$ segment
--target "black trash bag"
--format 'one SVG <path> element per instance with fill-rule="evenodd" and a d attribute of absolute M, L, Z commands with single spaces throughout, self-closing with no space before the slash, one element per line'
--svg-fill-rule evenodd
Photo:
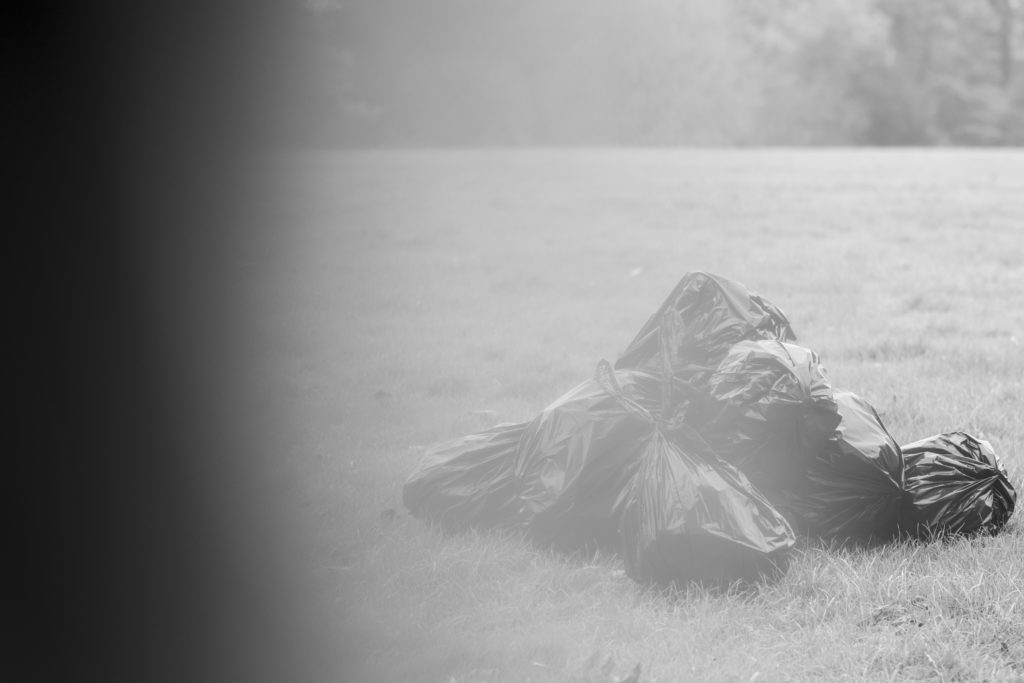
<path fill-rule="evenodd" d="M 928 539 L 940 536 L 997 533 L 1012 516 L 1015 506 L 1016 493 L 1004 466 L 988 442 L 959 431 L 936 435 L 908 444 L 902 448 L 905 461 L 905 495 L 901 526 L 911 536 Z"/>
<path fill-rule="evenodd" d="M 836 392 L 834 396 L 841 419 L 836 436 L 827 442 L 824 451 L 811 461 L 798 493 L 780 505 L 798 531 L 822 538 L 860 542 L 877 542 L 891 539 L 897 534 L 904 483 L 904 462 L 900 447 L 886 429 L 874 408 L 860 397 L 850 392 Z"/>
<path fill-rule="evenodd" d="M 483 432 L 435 445 L 426 452 L 416 470 L 408 477 L 402 491 L 403 505 L 416 517 L 436 523 L 448 531 L 460 531 L 471 527 L 482 529 L 514 525 L 518 520 L 519 505 L 514 468 L 519 443 L 528 422 L 497 425 Z"/>
<path fill-rule="evenodd" d="M 739 470 L 717 457 L 697 433 L 684 424 L 668 430 L 660 425 L 652 425 L 645 439 L 640 467 L 621 503 L 620 543 L 627 574 L 638 582 L 663 584 L 692 582 L 717 586 L 774 578 L 788 567 L 789 552 L 795 544 L 794 533 L 785 519 L 748 481 Z"/>
<path fill-rule="evenodd" d="M 741 341 L 733 346 L 708 381 L 708 395 L 698 429 L 719 456 L 739 468 L 770 501 L 780 499 L 780 493 L 797 490 L 811 461 L 824 450 L 827 441 L 835 435 L 840 418 L 830 382 L 816 354 L 803 347 L 777 341 Z"/>
<path fill-rule="evenodd" d="M 647 421 L 606 390 L 597 378 L 582 383 L 547 407 L 527 426 L 516 457 L 515 472 L 522 517 L 526 520 L 529 535 L 538 544 L 569 552 L 603 547 L 614 548 L 617 540 L 616 502 L 636 471 L 650 427 Z M 647 372 L 628 370 L 615 372 L 615 381 L 632 401 L 654 411 L 659 404 L 662 389 L 659 377 Z"/>
<path fill-rule="evenodd" d="M 694 272 L 685 274 L 661 306 L 650 318 L 615 363 L 616 369 L 660 369 L 660 327 L 666 311 L 677 311 L 682 324 L 678 326 L 673 344 L 677 355 L 672 362 L 677 371 L 683 371 L 691 365 L 697 368 L 691 381 L 699 382 L 705 376 L 700 373 L 702 367 L 705 373 L 717 366 L 732 345 L 742 340 L 759 339 L 777 339 L 783 341 L 795 341 L 796 337 L 784 313 L 765 299 L 750 292 L 740 283 L 708 273 Z"/>
<path fill-rule="evenodd" d="M 623 393 L 609 364 L 599 365 L 597 377 L 607 393 L 647 424 L 638 471 L 615 506 L 620 519 L 619 538 L 627 573 L 637 581 L 664 584 L 694 582 L 723 585 L 775 575 L 783 570 L 796 537 L 784 518 L 756 491 L 739 471 L 716 456 L 706 442 L 684 422 L 693 406 L 694 393 L 681 390 L 674 380 L 673 363 L 677 357 L 681 316 L 672 310 L 665 312 L 659 326 L 662 389 L 660 411 L 651 411 L 652 400 L 644 406 Z"/>

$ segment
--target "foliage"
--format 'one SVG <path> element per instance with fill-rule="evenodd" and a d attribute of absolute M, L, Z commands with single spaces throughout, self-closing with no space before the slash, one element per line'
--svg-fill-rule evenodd
<path fill-rule="evenodd" d="M 297 136 L 306 142 L 356 144 L 700 144 L 704 145 L 821 144 L 1018 144 L 1024 137 L 1024 8 L 1019 0 L 855 0 L 827 3 L 804 0 L 725 1 L 687 0 L 559 0 L 437 0 L 427 3 L 404 0 L 323 0 L 306 11 L 310 82 Z"/>

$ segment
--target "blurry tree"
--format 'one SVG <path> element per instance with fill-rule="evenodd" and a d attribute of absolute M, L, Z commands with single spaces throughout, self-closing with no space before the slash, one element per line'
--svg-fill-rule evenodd
<path fill-rule="evenodd" d="M 710 3 L 699 0 L 646 0 L 622 15 L 615 41 L 617 68 L 614 89 L 617 94 L 619 127 L 624 142 L 644 144 L 730 144 L 756 141 L 758 122 L 754 119 L 758 93 L 752 74 L 754 56 L 735 29 L 736 18 L 729 3 Z"/>
<path fill-rule="evenodd" d="M 300 123 L 309 142 L 335 144 L 790 144 L 1021 144 L 1024 138 L 1023 0 L 757 0 L 430 0 L 318 0 L 308 4 L 308 93 Z"/>
<path fill-rule="evenodd" d="M 763 2 L 742 4 L 741 27 L 756 56 L 755 72 L 760 98 L 758 109 L 759 130 L 762 141 L 777 144 L 839 144 L 859 142 L 865 137 L 868 124 L 866 107 L 857 88 L 861 74 L 880 71 L 886 52 L 885 28 L 871 0 L 852 0 L 842 3 L 823 3 L 810 0 L 764 0 Z"/>
<path fill-rule="evenodd" d="M 1019 64 L 1021 56 L 1015 52 L 1024 19 L 1019 0 L 944 0 L 939 3 L 919 0 L 879 0 L 878 8 L 889 24 L 890 60 L 888 66 L 861 74 L 858 80 L 859 97 L 867 106 L 870 124 L 868 142 L 943 144 L 1019 144 L 1024 130 L 1021 126 L 1021 82 Z"/>
<path fill-rule="evenodd" d="M 982 0 L 931 2 L 923 0 L 883 0 L 879 7 L 891 22 L 891 40 L 895 53 L 896 85 L 915 98 L 904 110 L 907 116 L 912 112 L 923 117 L 923 121 L 913 121 L 924 134 L 924 142 L 940 144 L 999 144 L 1011 138 L 1013 93 L 1019 87 L 1014 75 L 1013 35 L 1020 20 L 1019 8 L 1008 0 Z"/>

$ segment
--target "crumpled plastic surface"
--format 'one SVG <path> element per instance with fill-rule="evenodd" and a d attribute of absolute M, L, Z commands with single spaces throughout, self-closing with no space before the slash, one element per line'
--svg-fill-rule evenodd
<path fill-rule="evenodd" d="M 811 461 L 801 486 L 803 490 L 782 504 L 783 511 L 798 530 L 810 535 L 830 539 L 869 542 L 888 540 L 897 535 L 904 482 L 904 463 L 900 447 L 886 429 L 874 408 L 866 401 L 852 392 L 839 391 L 834 394 L 841 420 L 836 435 L 826 443 L 824 451 Z"/>
<path fill-rule="evenodd" d="M 617 524 L 616 501 L 635 472 L 644 448 L 644 438 L 650 430 L 648 422 L 605 390 L 595 377 L 579 385 L 544 409 L 526 428 L 516 459 L 515 474 L 522 510 L 529 534 L 538 543 L 568 551 L 615 545 Z M 625 370 L 615 372 L 615 380 L 630 399 L 650 411 L 658 410 L 662 393 L 661 380 L 655 375 L 643 371 Z"/>
<path fill-rule="evenodd" d="M 906 445 L 902 449 L 905 461 L 905 497 L 901 526 L 909 535 L 925 538 L 955 534 L 967 535 L 998 532 L 1012 515 L 1015 507 L 1016 494 L 1004 466 L 989 443 L 964 432 L 950 432 L 932 436 Z"/>
<path fill-rule="evenodd" d="M 616 369 L 660 369 L 661 325 L 667 311 L 676 311 L 683 323 L 676 331 L 674 367 L 680 372 L 691 365 L 713 370 L 732 346 L 739 341 L 755 339 L 775 339 L 783 341 L 795 341 L 796 337 L 784 313 L 764 298 L 750 292 L 741 284 L 723 277 L 702 272 L 686 273 L 663 303 L 647 321 L 615 363 Z"/>
<path fill-rule="evenodd" d="M 695 431 L 683 423 L 688 397 L 673 384 L 672 365 L 679 322 L 678 314 L 669 310 L 661 322 L 659 337 L 661 374 L 632 370 L 615 370 L 606 362 L 599 363 L 594 380 L 584 383 L 545 410 L 529 428 L 520 445 L 517 472 L 528 531 L 537 542 L 567 550 L 612 544 L 613 539 L 625 556 L 627 573 L 639 581 L 665 583 L 694 581 L 719 584 L 753 580 L 775 574 L 783 567 L 796 538 L 786 521 L 737 469 L 719 458 Z"/>
<path fill-rule="evenodd" d="M 516 524 L 519 510 L 518 489 L 514 473 L 515 456 L 528 422 L 499 424 L 483 432 L 435 445 L 425 453 L 418 467 L 407 479 L 402 492 L 403 504 L 413 515 L 438 524 L 447 531 L 459 531 L 471 528 L 494 528 Z"/>
<path fill-rule="evenodd" d="M 569 551 L 606 546 L 622 550 L 629 575 L 643 582 L 697 581 L 728 582 L 767 575 L 784 566 L 796 531 L 818 538 L 872 542 L 890 540 L 900 532 L 919 537 L 999 531 L 1013 513 L 1016 495 L 1004 469 L 989 444 L 957 431 L 908 444 L 904 454 L 870 403 L 849 392 L 834 392 L 816 354 L 794 344 L 794 332 L 782 311 L 733 280 L 698 272 L 685 275 L 614 365 L 602 361 L 595 376 L 552 403 L 530 422 L 503 425 L 431 448 L 403 487 L 403 502 L 414 515 L 439 523 L 445 530 L 522 526 L 538 543 Z"/>
<path fill-rule="evenodd" d="M 826 442 L 833 436 L 841 418 L 826 371 L 813 351 L 797 345 L 775 341 L 741 341 L 733 346 L 708 381 L 708 399 L 699 429 L 717 454 L 739 468 L 770 500 L 777 499 L 777 494 L 798 487 L 810 462 L 825 449 Z"/>
<path fill-rule="evenodd" d="M 620 531 L 621 546 L 627 574 L 638 581 L 663 584 L 693 581 L 705 584 L 724 585 L 773 577 L 785 570 L 796 537 L 785 519 L 748 481 L 737 469 L 717 457 L 697 433 L 684 425 L 669 430 L 653 425 L 645 441 L 639 469 L 623 498 Z"/>

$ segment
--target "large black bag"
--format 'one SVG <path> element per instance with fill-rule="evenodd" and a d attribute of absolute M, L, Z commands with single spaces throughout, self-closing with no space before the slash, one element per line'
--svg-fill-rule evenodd
<path fill-rule="evenodd" d="M 904 462 L 900 447 L 886 429 L 874 408 L 860 397 L 850 392 L 835 392 L 835 398 L 841 418 L 836 435 L 826 443 L 824 451 L 811 461 L 801 484 L 802 489 L 783 505 L 783 511 L 798 530 L 813 536 L 832 539 L 868 542 L 888 540 L 897 534 L 904 483 Z"/>
<path fill-rule="evenodd" d="M 637 472 L 615 507 L 620 518 L 619 535 L 627 573 L 638 581 L 664 584 L 694 582 L 722 585 L 740 581 L 751 581 L 780 572 L 786 565 L 795 537 L 788 523 L 736 468 L 717 457 L 701 436 L 684 422 L 693 408 L 695 396 L 692 386 L 676 384 L 673 364 L 679 360 L 680 329 L 684 323 L 679 311 L 666 310 L 658 324 L 661 400 L 655 411 L 653 396 L 643 403 L 632 400 L 616 382 L 617 375 L 606 362 L 599 365 L 597 378 L 607 393 L 646 424 Z"/>
<path fill-rule="evenodd" d="M 962 432 L 950 432 L 929 437 L 904 446 L 906 495 L 902 512 L 902 527 L 909 535 L 924 538 L 957 534 L 996 533 L 1005 525 L 1014 511 L 1016 494 L 1003 465 L 989 443 Z"/>
<path fill-rule="evenodd" d="M 528 423 L 501 424 L 480 433 L 449 441 L 431 447 L 424 455 L 418 467 L 407 479 L 403 488 L 403 504 L 415 516 L 435 523 L 449 531 L 458 531 L 473 527 L 481 529 L 514 525 L 518 521 L 519 505 L 514 469 L 515 459 L 520 440 Z"/>
<path fill-rule="evenodd" d="M 757 339 L 775 339 L 795 342 L 795 336 L 787 318 L 781 310 L 763 298 L 750 292 L 740 283 L 718 276 L 702 272 L 686 273 L 656 312 L 651 316 L 615 363 L 616 369 L 661 369 L 661 325 L 668 311 L 676 312 L 681 323 L 674 331 L 675 339 L 671 340 L 677 357 L 672 359 L 674 368 L 679 372 L 696 365 L 694 381 L 701 381 L 700 367 L 707 369 L 716 367 L 732 345 L 742 340 Z"/>
<path fill-rule="evenodd" d="M 683 424 L 673 428 L 652 424 L 646 437 L 639 470 L 623 497 L 620 529 L 621 547 L 627 574 L 638 581 L 664 584 L 692 582 L 716 585 L 726 585 L 772 577 L 785 570 L 796 537 L 784 517 L 758 492 L 738 470 L 716 456 L 696 432 Z"/>
<path fill-rule="evenodd" d="M 830 382 L 815 353 L 803 347 L 778 341 L 741 341 L 733 346 L 708 381 L 708 393 L 699 429 L 719 456 L 738 467 L 769 500 L 781 499 L 784 493 L 799 490 L 811 461 L 825 450 L 826 442 L 834 436 L 840 418 Z"/>
<path fill-rule="evenodd" d="M 609 380 L 594 378 L 579 385 L 544 409 L 526 428 L 516 456 L 515 476 L 521 510 L 530 536 L 537 543 L 566 551 L 616 546 L 618 521 L 616 505 L 622 491 L 632 479 L 644 449 L 644 438 L 650 429 L 649 424 L 618 397 L 608 394 Z M 628 370 L 614 372 L 607 368 L 615 376 L 614 382 L 633 403 L 654 411 L 659 404 L 662 389 L 659 377 L 648 372 Z"/>

